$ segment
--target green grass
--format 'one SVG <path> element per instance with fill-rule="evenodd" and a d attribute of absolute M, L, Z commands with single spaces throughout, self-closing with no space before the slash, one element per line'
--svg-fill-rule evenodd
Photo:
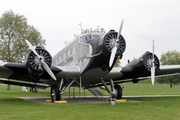
<path fill-rule="evenodd" d="M 180 119 L 180 97 L 153 97 L 149 98 L 145 97 L 141 97 L 125 98 L 131 100 L 137 100 L 143 102 L 131 103 L 116 103 L 116 105 L 111 106 L 110 103 L 88 104 L 42 104 L 25 101 L 15 97 L 26 96 L 49 96 L 49 89 L 44 90 L 40 90 L 40 93 L 36 93 L 22 92 L 21 87 L 11 86 L 11 90 L 9 91 L 6 90 L 6 86 L 0 86 L 0 120 L 8 120 L 12 119 L 15 120 L 26 120 L 24 119 L 33 120 L 50 120 L 48 119 L 57 120 L 93 120 L 91 119 L 100 120 L 110 120 L 114 119 L 133 120 L 158 120 L 162 119 L 169 120 L 176 120 Z M 123 84 L 125 88 L 123 92 L 123 96 L 130 95 L 167 95 L 165 94 L 172 95 L 180 95 L 180 86 L 177 85 L 170 88 L 168 84 L 155 84 L 153 87 L 152 85 L 143 83 L 139 84 L 134 84 L 126 83 L 128 84 Z M 75 95 L 78 96 L 79 89 L 75 89 Z M 91 95 L 90 93 L 86 91 L 86 95 Z M 71 96 L 73 89 L 71 87 Z M 64 94 L 68 95 L 69 91 Z M 82 91 L 81 95 L 85 94 Z M 108 95 L 105 91 L 104 93 Z"/>
<path fill-rule="evenodd" d="M 154 86 L 149 83 L 150 84 L 145 83 L 133 84 L 127 83 L 122 85 L 124 85 L 123 95 L 180 95 L 180 85 L 173 85 L 173 86 L 171 89 L 169 84 L 155 84 Z"/>

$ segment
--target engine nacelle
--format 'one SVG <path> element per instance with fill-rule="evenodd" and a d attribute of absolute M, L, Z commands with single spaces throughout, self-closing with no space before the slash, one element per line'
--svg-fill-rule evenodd
<path fill-rule="evenodd" d="M 151 71 L 153 56 L 153 54 L 150 52 L 148 51 L 146 52 L 140 57 L 139 58 L 132 61 L 128 64 L 127 63 L 126 67 L 129 67 L 133 69 L 133 73 L 130 74 L 133 74 L 134 79 L 135 78 L 139 76 L 143 76 L 141 77 L 148 75 L 150 75 Z M 155 72 L 159 70 L 160 66 L 160 63 L 158 57 L 154 54 L 154 60 Z"/>
<path fill-rule="evenodd" d="M 99 46 L 101 50 L 102 48 L 105 55 L 110 55 L 112 50 L 112 48 L 114 48 L 117 37 L 117 35 L 118 33 L 113 30 L 110 30 L 109 32 L 100 38 L 98 42 L 98 46 Z M 120 35 L 118 40 L 117 43 L 117 49 L 116 56 L 122 55 L 126 48 L 126 43 L 124 37 L 121 35 Z"/>
<path fill-rule="evenodd" d="M 28 54 L 27 58 L 26 65 L 28 69 L 28 71 L 31 77 L 36 77 L 43 73 L 44 73 L 45 70 L 42 65 L 40 59 L 44 59 L 42 60 L 50 67 L 51 67 L 52 61 L 52 57 L 48 51 L 40 47 L 36 47 L 36 50 L 40 57 L 40 58 L 33 53 L 32 51 Z"/>
<path fill-rule="evenodd" d="M 152 72 L 151 71 L 152 64 L 153 54 L 147 51 L 142 57 L 141 61 L 143 61 L 143 65 L 148 72 Z M 154 60 L 155 72 L 159 70 L 160 64 L 158 57 L 154 54 Z"/>

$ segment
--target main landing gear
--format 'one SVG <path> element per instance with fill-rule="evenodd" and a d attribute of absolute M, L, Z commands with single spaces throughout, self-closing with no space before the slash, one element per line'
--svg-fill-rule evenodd
<path fill-rule="evenodd" d="M 109 91 L 107 92 L 111 94 L 111 95 L 110 99 L 111 103 L 115 102 L 116 99 L 121 99 L 122 97 L 122 87 L 119 85 L 114 85 L 113 80 L 110 80 L 111 91 L 110 89 L 109 89 L 103 79 L 102 82 L 104 86 L 106 91 Z M 75 83 L 75 80 L 74 80 L 71 82 L 69 84 L 64 90 L 62 90 L 63 86 L 63 79 L 60 83 L 60 86 L 56 85 L 54 85 L 51 87 L 51 91 L 50 91 L 52 102 L 57 101 L 58 101 L 62 100 L 61 95 L 71 86 L 74 81 Z"/>
<path fill-rule="evenodd" d="M 114 104 L 116 99 L 121 99 L 122 97 L 122 87 L 119 85 L 114 85 L 113 80 L 110 80 L 111 91 L 110 89 L 109 91 L 109 89 L 104 81 L 105 80 L 101 80 L 103 84 L 104 85 L 107 92 L 111 94 L 110 100 L 112 105 L 113 104 Z"/>
<path fill-rule="evenodd" d="M 61 95 L 65 93 L 71 85 L 75 82 L 79 84 L 81 87 L 81 83 L 79 83 L 75 80 L 77 79 L 74 79 L 69 83 L 68 84 L 65 88 L 64 85 L 63 84 L 64 82 L 63 78 L 60 82 L 60 83 L 59 87 L 58 85 L 55 85 L 51 86 L 51 90 L 50 93 L 52 101 L 52 102 L 57 101 L 63 100 L 62 99 Z M 64 87 L 64 89 L 62 88 Z"/>

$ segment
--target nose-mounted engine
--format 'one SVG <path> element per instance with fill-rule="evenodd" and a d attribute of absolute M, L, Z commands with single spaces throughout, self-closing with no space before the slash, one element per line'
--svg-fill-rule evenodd
<path fill-rule="evenodd" d="M 43 49 L 40 47 L 36 47 L 36 49 L 35 49 L 39 56 L 38 56 L 33 53 L 33 51 L 30 52 L 27 57 L 26 65 L 28 69 L 29 74 L 33 77 L 37 77 L 41 75 L 41 74 L 45 72 L 45 70 L 42 64 L 42 61 L 46 63 L 48 67 L 51 67 L 52 62 L 52 58 L 50 54 L 47 50 Z"/>
<path fill-rule="evenodd" d="M 118 41 L 117 39 L 117 35 L 118 33 L 113 30 L 110 30 L 110 31 L 99 39 L 98 46 L 101 48 L 99 49 L 103 49 L 104 55 L 110 55 L 112 51 L 112 50 L 115 46 L 116 44 L 117 48 L 116 56 L 118 56 L 122 55 L 126 48 L 126 43 L 124 37 L 121 35 L 120 34 Z"/>

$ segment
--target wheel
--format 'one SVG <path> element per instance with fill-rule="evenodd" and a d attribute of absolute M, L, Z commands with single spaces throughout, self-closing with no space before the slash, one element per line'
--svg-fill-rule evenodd
<path fill-rule="evenodd" d="M 120 85 L 116 85 L 114 86 L 115 90 L 115 98 L 117 99 L 121 99 L 122 97 L 122 89 Z"/>
<path fill-rule="evenodd" d="M 51 88 L 51 97 L 52 101 L 59 101 L 60 99 L 60 94 L 59 87 L 57 85 L 53 85 Z"/>

